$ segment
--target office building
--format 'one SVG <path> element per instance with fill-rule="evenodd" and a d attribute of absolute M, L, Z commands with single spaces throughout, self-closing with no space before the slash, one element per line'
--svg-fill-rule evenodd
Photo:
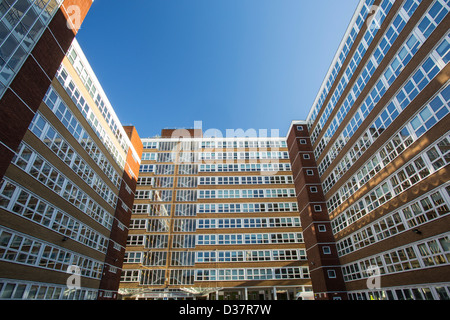
<path fill-rule="evenodd" d="M 122 126 L 77 42 L 73 41 L 40 103 L 19 143 L 0 183 L 0 299 L 72 299 L 81 300 L 104 299 L 117 299 L 117 294 L 138 173 L 142 149 L 142 144 L 135 128 Z"/>
<path fill-rule="evenodd" d="M 120 289 L 124 299 L 208 299 L 227 300 L 232 299 L 255 300 L 312 298 L 311 284 L 290 163 L 285 138 L 229 137 L 225 138 L 203 137 L 202 129 L 176 130 L 165 129 L 159 137 L 142 139 L 144 148 L 129 233 Z"/>
<path fill-rule="evenodd" d="M 393 300 L 450 299 L 450 235 L 449 224 L 450 190 L 448 165 L 449 159 L 449 130 L 450 70 L 449 1 L 417 1 L 367 0 L 360 3 L 336 54 L 306 121 L 293 121 L 288 134 L 288 144 L 315 299 L 388 299 Z"/>

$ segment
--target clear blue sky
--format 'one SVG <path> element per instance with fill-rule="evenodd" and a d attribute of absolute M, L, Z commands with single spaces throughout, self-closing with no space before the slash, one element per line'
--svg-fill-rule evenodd
<path fill-rule="evenodd" d="M 305 120 L 359 1 L 355 0 L 133 0 L 126 1 L 111 0 L 95 0 L 82 26 L 77 38 L 122 124 L 136 126 L 141 138 L 158 135 L 163 127 L 194 127 L 194 121 L 202 121 L 203 130 L 214 128 L 219 129 L 225 137 L 226 129 L 268 129 L 277 129 L 284 137 L 292 120 Z"/>

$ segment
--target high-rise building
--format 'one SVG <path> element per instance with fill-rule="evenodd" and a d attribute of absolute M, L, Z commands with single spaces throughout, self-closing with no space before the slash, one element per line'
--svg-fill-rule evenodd
<path fill-rule="evenodd" d="M 285 299 L 312 298 L 311 284 L 288 151 L 285 138 L 239 137 L 218 138 L 202 136 L 202 131 L 198 129 L 184 130 L 163 130 L 161 137 L 142 139 L 144 149 L 123 268 L 120 292 L 125 299 L 156 299 L 173 298 L 196 299 Z"/>
<path fill-rule="evenodd" d="M 449 1 L 384 0 L 380 1 L 367 0 L 360 3 L 332 63 L 306 121 L 292 121 L 288 136 L 288 144 L 299 204 L 300 213 L 315 299 L 332 299 L 336 297 L 355 299 L 450 299 L 450 194 L 448 163 L 450 159 L 449 114 L 450 91 L 449 82 L 450 70 Z"/>
<path fill-rule="evenodd" d="M 138 173 L 142 149 L 142 144 L 135 128 L 122 126 L 77 42 L 73 41 L 68 51 L 31 120 L 23 137 L 14 151 L 14 155 L 0 182 L 0 299 L 117 299 L 117 294 Z"/>

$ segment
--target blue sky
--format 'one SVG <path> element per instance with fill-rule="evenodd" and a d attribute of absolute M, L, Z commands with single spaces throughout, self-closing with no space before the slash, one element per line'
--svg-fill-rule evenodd
<path fill-rule="evenodd" d="M 111 0 L 95 0 L 82 26 L 77 38 L 122 124 L 135 125 L 141 138 L 150 137 L 160 133 L 162 128 L 192 128 L 195 121 L 202 121 L 203 130 L 214 128 L 226 135 L 226 129 L 259 130 L 279 130 L 279 135 L 284 136 L 292 120 L 305 120 L 359 0 L 131 0 L 127 1 Z"/>

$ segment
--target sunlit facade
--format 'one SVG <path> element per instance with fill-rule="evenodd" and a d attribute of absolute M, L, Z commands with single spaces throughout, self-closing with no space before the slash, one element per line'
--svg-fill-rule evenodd
<path fill-rule="evenodd" d="M 160 136 L 141 139 L 133 126 L 123 127 L 75 37 L 78 29 L 71 27 L 70 13 L 78 12 L 82 21 L 93 1 L 89 0 L 9 0 L 0 2 L 0 238 L 0 299 L 79 300 L 108 299 L 150 300 L 154 299 L 269 300 L 450 300 L 450 179 L 448 167 L 450 147 L 449 114 L 450 5 L 448 0 L 360 0 L 306 119 L 291 123 L 286 137 L 209 137 L 200 129 L 163 129 Z M 81 279 L 81 286 L 74 286 L 70 279 Z"/>
<path fill-rule="evenodd" d="M 142 139 L 144 148 L 122 275 L 121 290 L 125 299 L 161 299 L 165 298 L 194 299 L 295 299 L 312 297 L 309 273 L 286 142 L 284 138 L 203 138 L 200 131 L 190 131 L 193 136 L 177 138 L 177 131 L 163 130 L 163 137 Z"/>
<path fill-rule="evenodd" d="M 310 202 L 304 212 L 300 211 L 314 292 L 316 299 L 330 299 L 340 295 L 348 295 L 348 299 L 390 299 L 394 300 L 425 299 L 450 299 L 450 290 L 449 173 L 449 103 L 450 99 L 449 74 L 450 45 L 448 1 L 395 1 L 391 0 L 369 1 L 360 2 L 306 121 L 293 121 L 288 136 L 288 148 L 295 151 L 291 155 L 294 177 L 302 177 L 307 164 L 315 177 L 307 182 L 323 197 L 312 198 L 310 194 L 300 194 L 301 200 Z M 298 193 L 305 189 L 304 177 L 295 181 Z M 305 154 L 316 161 L 306 164 L 301 160 Z"/>
<path fill-rule="evenodd" d="M 120 275 L 137 179 L 142 148 L 142 144 L 134 127 L 122 127 L 117 117 L 77 42 L 74 40 L 46 93 L 0 182 L 0 299 L 55 300 L 78 300 L 117 299 Z"/>

